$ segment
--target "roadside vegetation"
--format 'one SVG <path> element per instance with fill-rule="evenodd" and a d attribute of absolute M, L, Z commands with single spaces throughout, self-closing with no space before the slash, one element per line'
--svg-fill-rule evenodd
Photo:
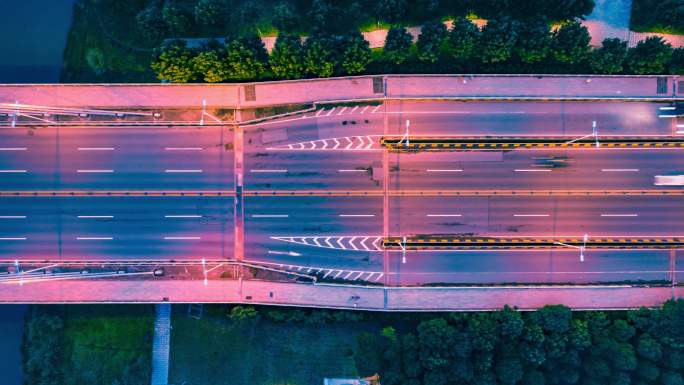
<path fill-rule="evenodd" d="M 149 383 L 151 370 L 151 345 L 153 334 L 153 307 L 144 305 L 33 305 L 27 312 L 24 337 L 22 345 L 22 364 L 24 383 L 32 385 L 71 385 L 92 384 L 115 385 L 136 385 Z"/>
<path fill-rule="evenodd" d="M 630 21 L 630 29 L 639 32 L 650 32 L 680 34 L 684 34 L 684 0 L 633 0 Z"/>

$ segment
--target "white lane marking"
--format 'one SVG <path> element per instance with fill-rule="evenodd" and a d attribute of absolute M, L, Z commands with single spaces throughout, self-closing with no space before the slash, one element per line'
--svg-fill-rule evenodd
<path fill-rule="evenodd" d="M 115 170 L 109 169 L 94 169 L 92 170 L 84 169 L 82 170 L 77 170 L 77 173 L 113 173 L 114 171 Z"/>
<path fill-rule="evenodd" d="M 676 131 L 677 134 L 684 134 L 684 131 Z"/>
<path fill-rule="evenodd" d="M 200 151 L 204 149 L 201 147 L 165 147 L 165 150 L 168 151 Z"/>
<path fill-rule="evenodd" d="M 279 255 L 297 256 L 301 256 L 303 254 L 295 252 L 291 251 L 287 252 L 278 251 L 268 250 L 268 254 Z"/>
<path fill-rule="evenodd" d="M 340 217 L 373 217 L 376 215 L 374 214 L 339 214 Z"/>
<path fill-rule="evenodd" d="M 358 113 L 363 114 L 364 114 L 366 110 L 371 106 L 368 105 L 366 106 Z"/>
<path fill-rule="evenodd" d="M 430 172 L 461 172 L 464 170 L 460 169 L 428 169 L 425 171 Z"/>
<path fill-rule="evenodd" d="M 676 127 L 679 128 L 684 128 L 684 124 L 677 124 Z"/>
<path fill-rule="evenodd" d="M 639 172 L 639 169 L 601 169 L 602 172 Z"/>
<path fill-rule="evenodd" d="M 76 237 L 76 240 L 113 240 L 113 237 Z"/>
<path fill-rule="evenodd" d="M 334 107 L 325 115 L 326 117 L 331 115 L 336 108 L 337 107 Z"/>
<path fill-rule="evenodd" d="M 320 115 L 324 110 L 325 112 L 325 108 L 321 109 L 315 114 L 316 117 Z"/>
<path fill-rule="evenodd" d="M 110 147 L 78 147 L 78 150 L 81 151 L 112 151 L 116 148 Z"/>
<path fill-rule="evenodd" d="M 0 241 L 10 241 L 21 240 L 25 240 L 28 238 L 24 237 L 0 237 Z"/>
<path fill-rule="evenodd" d="M 516 169 L 513 171 L 518 172 L 550 172 L 553 170 L 549 169 Z"/>
<path fill-rule="evenodd" d="M 659 107 L 660 110 L 674 110 L 677 108 L 673 106 L 662 106 L 664 107 Z"/>
<path fill-rule="evenodd" d="M 428 214 L 425 216 L 430 217 L 460 217 L 463 215 L 459 214 Z"/>
<path fill-rule="evenodd" d="M 287 214 L 254 214 L 250 216 L 253 218 L 287 218 L 290 216 Z"/>
<path fill-rule="evenodd" d="M 660 118 L 676 118 L 677 116 L 678 115 L 668 114 L 661 114 L 657 116 Z"/>
<path fill-rule="evenodd" d="M 514 217 L 549 217 L 549 214 L 513 214 Z"/>
<path fill-rule="evenodd" d="M 602 214 L 599 216 L 604 217 L 638 217 L 638 214 Z"/>
<path fill-rule="evenodd" d="M 165 173 L 203 173 L 203 170 L 199 169 L 169 169 L 165 170 Z"/>
<path fill-rule="evenodd" d="M 0 151 L 25 151 L 28 149 L 25 147 L 7 147 L 3 148 L 0 148 Z"/>
<path fill-rule="evenodd" d="M 354 106 L 350 112 L 348 113 L 353 114 L 358 108 L 358 106 Z"/>
<path fill-rule="evenodd" d="M 338 169 L 338 172 L 368 172 L 368 170 L 364 169 Z"/>
<path fill-rule="evenodd" d="M 91 219 L 108 218 L 113 218 L 113 216 L 111 215 L 78 215 L 77 218 L 84 219 Z"/>
<path fill-rule="evenodd" d="M 0 173 L 25 173 L 28 171 L 26 170 L 0 170 Z"/>
<path fill-rule="evenodd" d="M 375 107 L 371 112 L 372 113 L 376 113 L 377 111 L 382 105 L 379 105 Z"/>
<path fill-rule="evenodd" d="M 194 236 L 166 236 L 162 239 L 167 240 L 200 240 L 201 238 L 202 237 Z"/>
<path fill-rule="evenodd" d="M 166 215 L 163 217 L 168 218 L 202 218 L 202 215 Z"/>
<path fill-rule="evenodd" d="M 253 169 L 249 171 L 252 173 L 285 173 L 289 170 L 283 169 Z"/>
<path fill-rule="evenodd" d="M 343 107 L 341 111 L 336 114 L 337 115 L 339 116 L 340 115 L 344 113 L 344 112 L 347 108 L 348 107 Z"/>
<path fill-rule="evenodd" d="M 14 215 L 2 215 L 1 214 L 0 219 L 26 219 L 26 216 Z"/>

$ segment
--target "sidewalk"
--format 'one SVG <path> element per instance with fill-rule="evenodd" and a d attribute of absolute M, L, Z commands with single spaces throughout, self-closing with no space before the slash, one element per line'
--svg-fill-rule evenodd
<path fill-rule="evenodd" d="M 564 304 L 574 309 L 619 309 L 657 306 L 670 298 L 684 296 L 684 287 L 639 287 L 617 286 L 510 287 L 456 288 L 392 288 L 353 286 L 316 285 L 305 283 L 290 283 L 259 281 L 220 280 L 210 281 L 206 286 L 200 281 L 153 280 L 143 281 L 67 281 L 36 283 L 25 285 L 4 285 L 0 287 L 0 303 L 114 303 L 118 302 L 179 303 L 235 303 L 280 305 L 386 311 L 453 311 L 496 310 L 507 304 L 522 309 L 535 309 L 548 304 Z"/>

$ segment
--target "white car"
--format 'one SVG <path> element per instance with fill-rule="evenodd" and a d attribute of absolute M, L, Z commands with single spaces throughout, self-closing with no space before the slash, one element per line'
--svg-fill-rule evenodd
<path fill-rule="evenodd" d="M 684 174 L 680 174 L 678 175 L 656 175 L 654 179 L 654 185 L 659 186 L 684 186 Z"/>

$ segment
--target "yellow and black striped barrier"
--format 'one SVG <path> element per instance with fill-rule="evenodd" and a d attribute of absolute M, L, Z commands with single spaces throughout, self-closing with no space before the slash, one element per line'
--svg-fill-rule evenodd
<path fill-rule="evenodd" d="M 591 136 L 586 138 L 558 137 L 493 137 L 489 136 L 475 137 L 427 137 L 407 138 L 396 136 L 381 137 L 381 145 L 391 150 L 402 151 L 407 150 L 411 151 L 422 150 L 492 150 L 541 149 L 576 149 L 596 147 L 596 139 Z M 643 137 L 629 136 L 615 136 L 611 137 L 599 137 L 599 145 L 603 148 L 679 148 L 684 147 L 684 137 L 666 136 Z"/>
<path fill-rule="evenodd" d="M 574 248 L 597 249 L 684 249 L 684 237 L 642 238 L 637 237 L 629 238 L 588 238 L 585 243 L 584 238 L 566 238 L 560 237 L 556 238 L 494 237 L 460 237 L 438 236 L 412 236 L 410 237 L 388 237 L 383 240 L 383 248 L 390 250 L 428 250 L 443 249 L 448 250 L 452 249 L 461 250 L 496 250 L 507 249 L 511 250 L 520 249 L 524 250 L 535 249 L 563 249 Z"/>

